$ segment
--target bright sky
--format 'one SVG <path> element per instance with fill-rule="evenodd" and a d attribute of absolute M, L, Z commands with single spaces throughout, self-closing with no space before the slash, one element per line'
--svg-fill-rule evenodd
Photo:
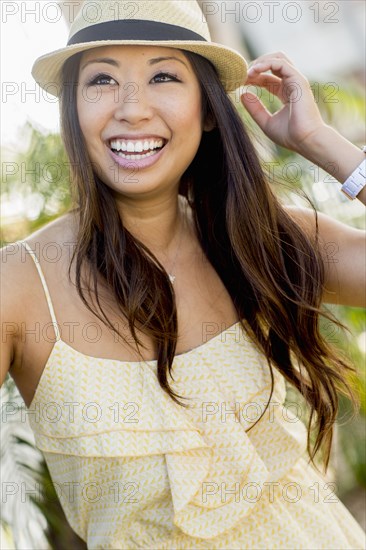
<path fill-rule="evenodd" d="M 11 1 L 2 0 L 0 4 L 1 12 L 1 76 L 2 84 L 1 93 L 2 97 L 1 104 L 2 117 L 1 132 L 1 142 L 2 146 L 13 148 L 21 137 L 19 130 L 27 120 L 33 120 L 48 131 L 58 130 L 58 103 L 56 99 L 42 92 L 31 76 L 31 70 L 33 63 L 37 57 L 55 49 L 64 47 L 67 41 L 68 28 L 55 1 Z M 48 5 L 47 11 L 43 10 Z M 35 13 L 29 13 L 32 9 Z"/>

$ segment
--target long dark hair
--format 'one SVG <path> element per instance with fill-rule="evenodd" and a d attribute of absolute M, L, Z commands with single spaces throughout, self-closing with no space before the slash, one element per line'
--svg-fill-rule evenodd
<path fill-rule="evenodd" d="M 271 397 L 273 390 L 273 365 L 303 395 L 310 408 L 307 448 L 312 463 L 317 451 L 324 446 L 325 471 L 329 461 L 334 425 L 338 411 L 338 392 L 351 397 L 353 404 L 357 404 L 348 377 L 355 370 L 329 346 L 319 331 L 319 316 L 331 317 L 320 309 L 324 285 L 324 261 L 320 252 L 317 226 L 314 238 L 307 236 L 281 205 L 273 193 L 260 164 L 259 158 L 236 108 L 223 88 L 213 65 L 202 57 L 189 52 L 184 52 L 201 84 L 203 118 L 211 117 L 217 126 L 210 132 L 204 132 L 195 158 L 182 177 L 179 192 L 187 198 L 192 208 L 198 238 L 204 252 L 226 287 L 244 328 L 256 346 L 267 357 L 272 379 Z M 64 85 L 61 97 L 61 118 L 63 139 L 73 170 L 73 178 L 79 225 L 77 240 L 71 263 L 76 260 L 76 288 L 83 302 L 101 321 L 123 338 L 108 318 L 99 299 L 98 280 L 101 276 L 112 293 L 120 312 L 126 318 L 138 351 L 142 344 L 136 333 L 137 326 L 154 341 L 157 361 L 157 374 L 160 385 L 174 401 L 186 407 L 168 384 L 177 343 L 178 329 L 175 297 L 167 273 L 152 253 L 124 227 L 111 192 L 91 166 L 78 119 L 76 101 L 76 84 L 81 53 L 65 62 L 63 77 Z M 310 435 L 314 421 L 316 429 L 316 440 L 311 450 Z M 88 266 L 89 280 L 81 282 L 83 265 Z M 85 297 L 85 287 L 96 302 L 93 308 Z"/>

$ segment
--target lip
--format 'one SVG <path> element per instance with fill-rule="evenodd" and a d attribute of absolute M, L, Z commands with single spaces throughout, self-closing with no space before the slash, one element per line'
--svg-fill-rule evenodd
<path fill-rule="evenodd" d="M 119 156 L 110 149 L 110 147 L 107 147 L 110 155 L 114 162 L 115 162 L 122 168 L 129 169 L 131 172 L 135 169 L 143 169 L 151 166 L 155 164 L 160 159 L 164 152 L 168 143 L 167 140 L 164 140 L 165 143 L 162 149 L 161 149 L 155 154 L 149 157 L 140 160 L 136 159 L 125 159 Z M 123 139 L 120 137 L 116 138 L 111 139 Z M 158 139 L 163 139 L 162 137 Z"/>

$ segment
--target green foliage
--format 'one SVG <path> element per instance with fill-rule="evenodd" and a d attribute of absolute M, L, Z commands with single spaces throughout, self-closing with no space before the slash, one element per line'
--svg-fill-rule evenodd
<path fill-rule="evenodd" d="M 69 199 L 69 164 L 60 135 L 58 134 L 45 134 L 28 122 L 25 126 L 23 133 L 28 140 L 29 145 L 26 151 L 18 153 L 15 158 L 15 161 L 18 165 L 19 170 L 2 181 L 2 193 L 7 193 L 15 189 L 24 192 L 28 190 L 38 193 L 44 198 L 45 206 L 47 206 L 47 202 L 55 198 L 56 195 L 61 205 Z"/>
<path fill-rule="evenodd" d="M 28 122 L 23 130 L 24 141 L 30 143 L 25 151 L 11 153 L 11 160 L 3 159 L 8 167 L 8 172 L 2 173 L 1 194 L 2 202 L 14 200 L 14 196 L 20 195 L 29 206 L 28 211 L 25 215 L 24 223 L 19 225 L 21 234 L 22 226 L 27 234 L 68 210 L 71 204 L 71 176 L 70 165 L 61 138 L 59 134 L 45 134 Z M 3 235 L 3 244 L 8 240 Z M 3 215 L 6 221 L 6 210 Z M 25 236 L 20 234 L 18 238 Z M 4 233 L 4 226 L 1 231 Z"/>

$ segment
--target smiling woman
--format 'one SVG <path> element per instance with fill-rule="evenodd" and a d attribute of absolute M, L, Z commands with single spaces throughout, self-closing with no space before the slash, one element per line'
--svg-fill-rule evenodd
<path fill-rule="evenodd" d="M 271 139 L 325 166 L 337 155 L 337 176 L 349 186 L 349 176 L 361 180 L 364 154 L 322 121 L 307 80 L 281 52 L 264 55 L 247 73 L 247 63 L 237 52 L 211 42 L 205 20 L 196 2 L 139 1 L 137 13 L 126 15 L 130 2 L 85 2 L 71 30 L 68 46 L 38 59 L 32 72 L 42 88 L 56 82 L 59 92 L 63 138 L 73 172 L 74 207 L 68 214 L 16 244 L 3 270 L 3 326 L 19 327 L 3 338 L 2 363 L 13 377 L 29 409 L 46 413 L 30 419 L 38 448 L 42 449 L 69 523 L 90 548 L 323 548 L 362 548 L 365 534 L 343 505 L 328 494 L 324 476 L 314 468 L 314 457 L 321 448 L 326 470 L 340 393 L 354 397 L 348 376 L 354 369 L 323 338 L 319 330 L 322 302 L 364 304 L 363 233 L 310 210 L 299 210 L 282 205 L 272 192 L 253 145 L 228 93 L 244 82 L 274 88 L 284 107 L 271 116 L 253 95 L 242 96 L 242 103 Z M 305 397 L 311 411 L 308 428 L 284 406 L 287 380 Z M 55 332 L 54 337 L 29 339 L 21 332 L 36 323 Z M 324 253 L 329 240 L 338 246 L 338 262 L 330 265 Z M 60 252 L 57 262 L 48 262 L 46 250 L 52 242 Z M 89 22 L 92 7 L 98 6 L 98 22 Z M 49 422 L 48 405 L 56 406 L 57 416 Z M 365 191 L 360 184 L 356 195 L 363 202 Z M 296 100 L 289 92 L 297 83 Z"/>
<path fill-rule="evenodd" d="M 203 129 L 201 119 L 201 100 L 198 80 L 183 53 L 164 48 L 137 46 L 111 46 L 82 53 L 78 78 L 77 106 L 81 132 L 88 136 L 87 149 L 90 159 L 99 167 L 101 179 L 116 192 L 131 193 L 160 193 L 167 188 L 172 189 L 172 181 L 177 193 L 180 179 L 197 152 Z M 125 177 L 132 171 L 139 171 L 138 179 Z M 90 97 L 99 98 L 91 104 Z M 127 131 L 121 133 L 122 124 Z M 112 147 L 112 142 L 118 150 Z"/>

